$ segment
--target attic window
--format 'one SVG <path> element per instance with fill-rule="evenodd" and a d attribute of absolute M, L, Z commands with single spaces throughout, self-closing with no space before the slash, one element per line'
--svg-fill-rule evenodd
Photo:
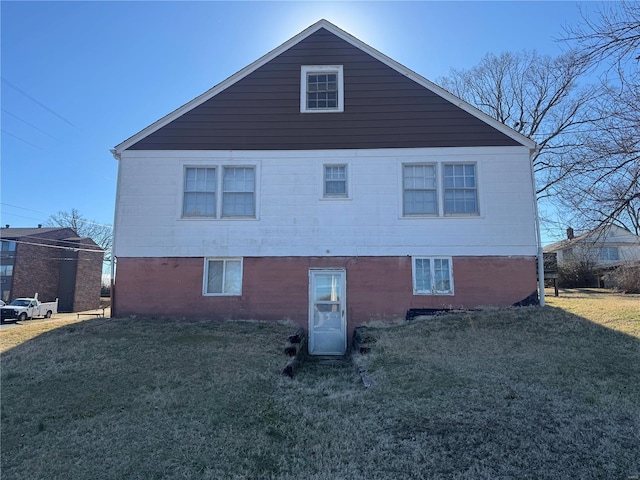
<path fill-rule="evenodd" d="M 343 73 L 343 66 L 301 66 L 301 112 L 342 112 L 344 108 Z"/>

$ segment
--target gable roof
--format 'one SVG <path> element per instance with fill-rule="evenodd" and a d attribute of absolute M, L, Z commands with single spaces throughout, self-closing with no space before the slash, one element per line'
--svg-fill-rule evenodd
<path fill-rule="evenodd" d="M 70 248 L 81 244 L 85 247 L 89 247 L 91 251 L 101 252 L 105 251 L 90 237 L 79 237 L 75 231 L 69 227 L 40 227 L 38 228 L 0 228 L 0 239 L 5 240 L 28 244 L 30 240 L 37 240 L 36 245 L 56 245 L 61 244 Z"/>
<path fill-rule="evenodd" d="M 619 244 L 640 245 L 640 236 L 636 235 L 624 228 L 613 225 L 597 228 L 586 232 L 569 239 L 565 239 L 548 245 L 543 248 L 543 252 L 548 253 L 552 253 L 580 244 L 599 244 L 612 243 Z M 611 239 L 615 237 L 615 242 Z"/>
<path fill-rule="evenodd" d="M 38 228 L 0 228 L 0 238 L 5 239 L 18 239 L 23 237 L 40 236 L 48 236 L 48 234 L 55 232 L 61 232 L 69 236 L 77 234 L 71 228 L 65 227 L 42 227 Z"/>
<path fill-rule="evenodd" d="M 282 145 L 271 145 L 268 140 L 252 141 L 243 140 L 242 146 L 225 141 L 228 116 L 216 116 L 219 111 L 224 110 L 229 98 L 237 98 L 237 93 L 259 75 L 273 77 L 274 71 L 269 72 L 270 62 L 279 69 L 288 68 L 289 80 L 297 85 L 300 79 L 300 64 L 337 64 L 329 54 L 323 56 L 319 49 L 331 45 L 333 53 L 346 46 L 358 68 L 376 68 L 379 74 L 381 65 L 393 73 L 393 77 L 383 78 L 382 82 L 393 83 L 399 96 L 413 95 L 412 102 L 417 95 L 423 113 L 430 109 L 430 122 L 427 129 L 421 123 L 412 136 L 402 138 L 401 146 L 450 146 L 446 137 L 468 135 L 455 130 L 461 122 L 473 132 L 469 145 L 522 145 L 532 150 L 537 147 L 533 141 L 501 123 L 325 20 L 320 20 L 300 33 L 227 79 L 147 127 L 115 147 L 112 152 L 116 158 L 126 149 L 241 149 L 245 145 L 249 149 L 281 149 Z M 315 127 L 327 128 L 328 118 L 334 123 L 337 117 L 333 115 L 300 114 L 298 109 L 295 118 L 284 122 L 285 128 L 296 126 L 303 120 Z M 328 145 L 305 142 L 303 148 L 360 148 L 371 144 L 378 132 L 374 132 L 366 141 L 357 139 Z M 403 134 L 416 125 L 399 122 L 405 118 L 384 119 L 382 131 L 387 132 L 391 128 L 396 128 Z M 340 116 L 344 124 L 331 125 L 334 130 L 324 132 L 326 138 L 342 132 L 363 117 Z M 185 144 L 184 138 L 175 141 L 180 135 L 184 137 L 201 135 L 194 142 Z M 296 95 L 299 102 L 299 86 L 292 89 L 290 84 L 288 95 Z M 453 118 L 445 133 L 439 125 L 449 118 Z M 295 141 L 283 148 L 295 149 L 304 143 Z M 398 145 L 373 142 L 373 148 Z M 273 118 L 266 118 L 263 125 L 274 125 Z M 273 132 L 267 131 L 256 136 L 273 137 Z M 219 139 L 213 141 L 203 138 L 217 134 Z M 256 137 L 255 132 L 249 131 L 245 137 Z M 253 117 L 244 113 L 243 122 Z M 260 90 L 260 86 L 253 82 L 253 90 Z M 433 130 L 432 138 L 425 134 L 429 129 Z M 325 58 L 329 63 L 321 63 L 316 60 Z M 314 63 L 305 63 L 310 57 Z M 361 67 L 368 58 L 370 63 Z M 412 105 L 406 105 L 402 108 L 410 109 Z M 359 76 L 367 76 L 361 70 Z"/>

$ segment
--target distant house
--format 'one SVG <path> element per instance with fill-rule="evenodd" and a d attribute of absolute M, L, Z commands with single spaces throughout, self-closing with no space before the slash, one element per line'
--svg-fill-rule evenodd
<path fill-rule="evenodd" d="M 59 299 L 59 311 L 64 312 L 80 311 L 97 308 L 100 302 L 101 277 L 104 251 L 90 238 L 80 238 L 72 228 L 43 228 L 0 228 L 1 249 L 0 254 L 0 275 L 2 300 L 8 302 L 15 298 L 24 297 L 32 297 L 36 292 L 41 301 L 53 301 Z"/>
<path fill-rule="evenodd" d="M 115 315 L 131 315 L 274 320 L 288 318 L 309 329 L 309 348 L 312 354 L 343 354 L 353 327 L 371 320 L 403 316 L 410 309 L 507 305 L 536 300 L 537 227 L 531 156 L 536 144 L 323 19 L 197 98 L 116 146 L 112 151 L 119 164 L 114 233 L 115 278 L 112 309 Z"/>
<path fill-rule="evenodd" d="M 546 254 L 556 254 L 558 265 L 566 264 L 570 262 L 580 262 L 593 269 L 596 275 L 593 286 L 607 286 L 604 274 L 622 265 L 640 265 L 640 236 L 634 234 L 623 228 L 615 226 L 595 229 L 576 236 L 572 228 L 567 228 L 567 239 L 545 246 L 543 250 Z"/>
<path fill-rule="evenodd" d="M 611 226 L 604 229 L 597 229 L 575 236 L 572 228 L 567 229 L 567 239 L 545 246 L 543 250 L 546 253 L 556 253 L 559 265 L 570 261 L 587 261 L 595 267 L 611 267 L 626 263 L 640 262 L 640 236 L 634 234 L 623 228 L 616 226 Z"/>

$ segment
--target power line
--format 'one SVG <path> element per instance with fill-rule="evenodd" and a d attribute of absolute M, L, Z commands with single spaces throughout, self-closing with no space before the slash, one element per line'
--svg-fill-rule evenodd
<path fill-rule="evenodd" d="M 55 137 L 44 130 L 28 122 L 3 108 L 2 107 L 1 111 L 6 114 L 29 126 L 50 137 L 57 140 L 56 137 Z"/>
<path fill-rule="evenodd" d="M 45 151 L 47 151 L 41 147 L 11 133 L 1 128 L 1 132 L 6 135 L 10 136 L 31 146 L 40 150 Z"/>
<path fill-rule="evenodd" d="M 51 113 L 62 120 L 66 123 L 75 128 L 81 130 L 77 126 L 67 119 L 39 101 L 12 83 L 8 81 L 5 77 L 1 77 L 1 81 L 35 103 Z"/>
<path fill-rule="evenodd" d="M 2 241 L 11 241 L 17 244 L 31 245 L 36 246 L 47 248 L 55 248 L 70 251 L 77 252 L 81 251 L 97 253 L 105 253 L 101 248 L 97 249 L 93 249 L 65 246 L 50 245 L 38 243 L 31 242 L 27 242 L 20 240 L 16 240 L 2 239 Z M 46 240 L 52 240 L 51 238 Z"/>

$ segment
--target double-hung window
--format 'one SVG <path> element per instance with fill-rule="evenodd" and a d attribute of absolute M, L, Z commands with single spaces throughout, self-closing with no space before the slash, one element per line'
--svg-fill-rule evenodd
<path fill-rule="evenodd" d="M 222 217 L 255 217 L 255 172 L 253 167 L 224 167 L 223 172 Z"/>
<path fill-rule="evenodd" d="M 216 168 L 205 168 L 187 167 L 185 171 L 184 182 L 183 217 L 216 217 Z"/>
<path fill-rule="evenodd" d="M 344 198 L 348 196 L 347 185 L 347 165 L 324 165 L 324 179 L 323 196 L 326 198 Z"/>
<path fill-rule="evenodd" d="M 335 66 L 301 66 L 301 86 L 300 91 L 301 95 L 300 102 L 301 112 L 342 112 L 344 109 L 343 68 L 342 64 Z"/>
<path fill-rule="evenodd" d="M 206 296 L 242 295 L 242 259 L 236 258 L 219 258 L 209 259 L 208 257 L 205 261 L 203 293 Z"/>
<path fill-rule="evenodd" d="M 479 214 L 478 203 L 476 172 L 476 164 L 444 164 L 444 214 Z"/>
<path fill-rule="evenodd" d="M 437 204 L 436 165 L 431 164 L 408 164 L 403 166 L 403 216 L 410 216 L 435 215 L 438 213 Z"/>
<path fill-rule="evenodd" d="M 451 295 L 454 293 L 453 288 L 453 281 L 452 260 L 448 257 L 413 257 L 413 291 L 414 295 Z"/>
<path fill-rule="evenodd" d="M 187 218 L 197 217 L 216 218 L 231 218 L 235 217 L 248 218 L 256 218 L 256 178 L 254 166 L 208 166 L 206 167 L 185 167 L 184 179 L 182 217 Z"/>

